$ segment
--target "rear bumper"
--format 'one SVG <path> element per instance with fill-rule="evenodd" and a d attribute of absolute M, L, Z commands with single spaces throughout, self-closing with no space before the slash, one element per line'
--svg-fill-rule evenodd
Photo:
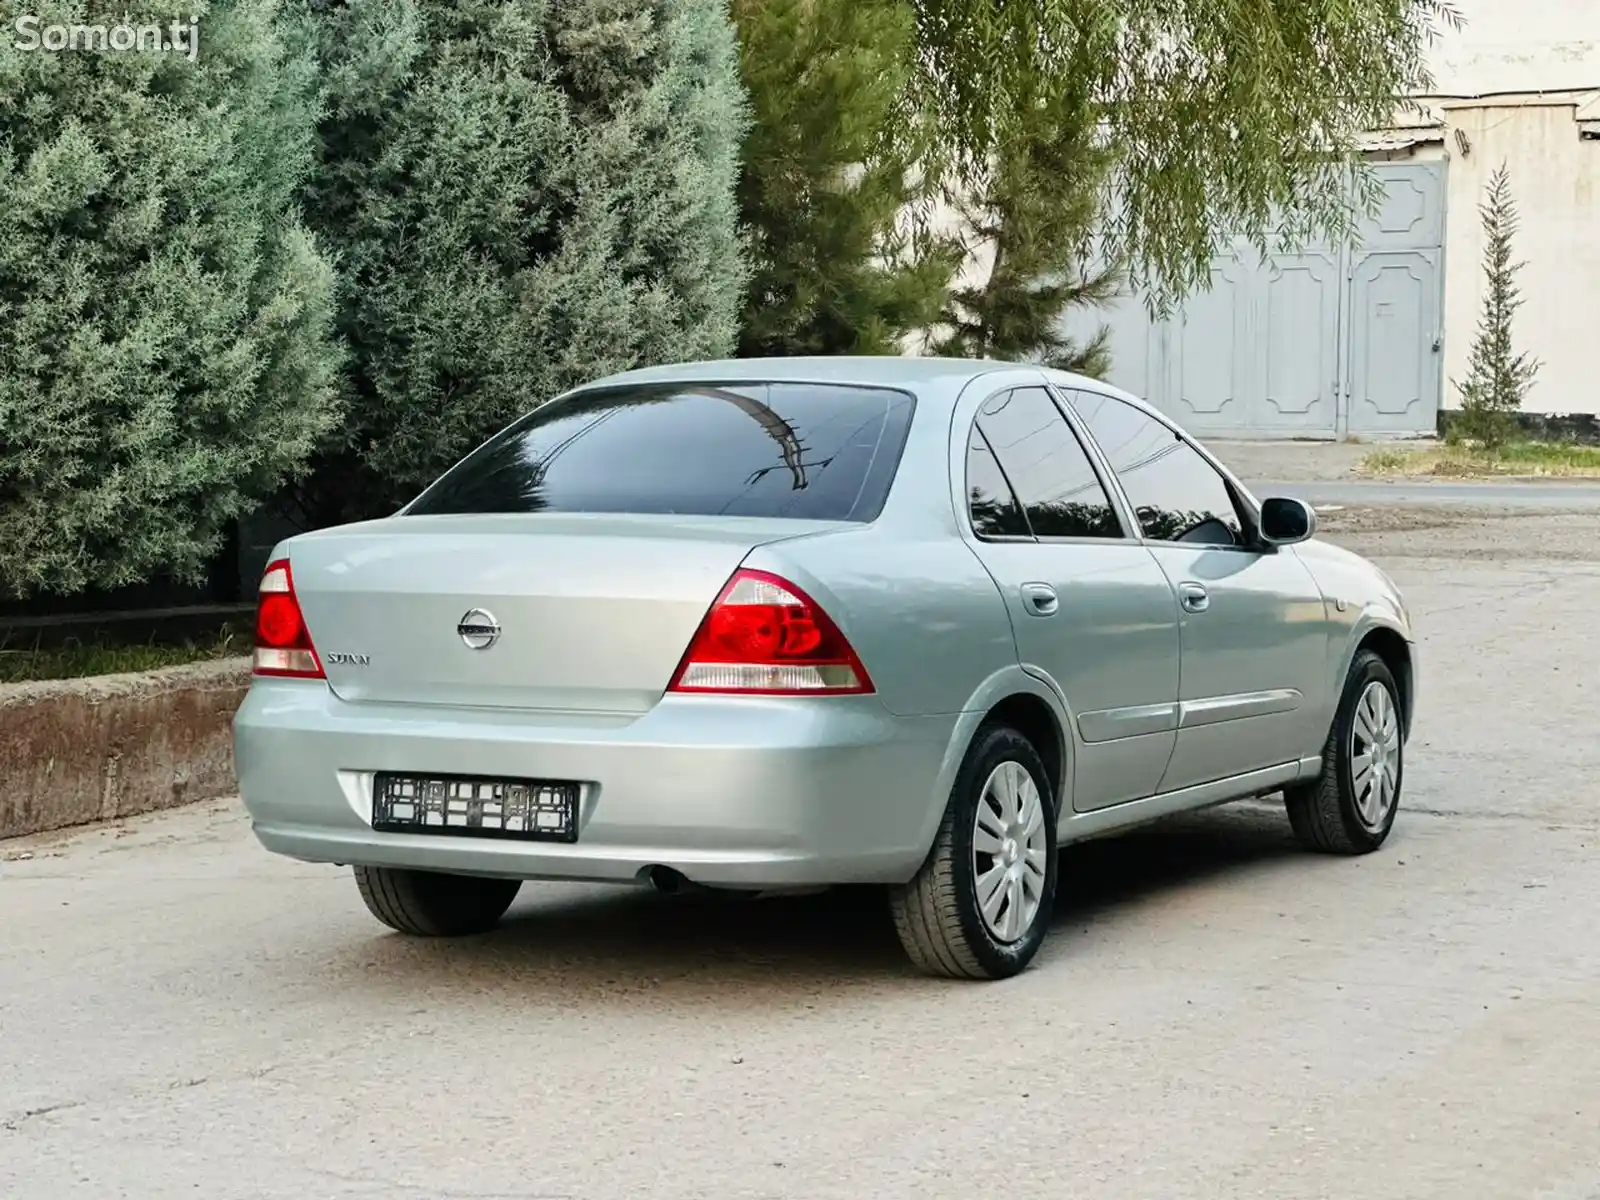
<path fill-rule="evenodd" d="M 774 699 L 668 697 L 643 717 L 627 718 L 342 702 L 321 681 L 257 680 L 235 718 L 235 755 L 240 791 L 260 842 L 269 850 L 307 861 L 389 866 L 512 877 L 634 882 L 653 866 L 665 866 L 705 885 L 764 887 L 906 880 L 919 868 L 949 785 L 947 760 L 957 717 L 899 718 L 873 697 Z M 383 770 L 573 780 L 582 783 L 576 844 L 529 843 L 445 835 L 378 833 L 371 828 L 372 774 Z"/>

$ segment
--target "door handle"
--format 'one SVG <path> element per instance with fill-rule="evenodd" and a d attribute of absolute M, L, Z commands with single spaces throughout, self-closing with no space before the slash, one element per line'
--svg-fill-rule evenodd
<path fill-rule="evenodd" d="M 1059 602 L 1055 589 L 1047 583 L 1026 583 L 1021 586 L 1021 592 L 1025 607 L 1030 614 L 1040 616 L 1049 616 L 1057 611 Z"/>
<path fill-rule="evenodd" d="M 1209 596 L 1205 587 L 1198 583 L 1192 582 L 1184 582 L 1178 585 L 1178 593 L 1181 606 L 1186 612 L 1197 613 L 1206 611 L 1209 605 Z"/>

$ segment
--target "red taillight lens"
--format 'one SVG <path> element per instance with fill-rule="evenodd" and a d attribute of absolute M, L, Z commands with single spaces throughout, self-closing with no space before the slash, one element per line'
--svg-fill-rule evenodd
<path fill-rule="evenodd" d="M 294 591 L 289 561 L 277 560 L 267 567 L 260 585 L 256 625 L 253 672 L 258 675 L 299 678 L 325 678 L 323 670 L 313 645 Z"/>
<path fill-rule="evenodd" d="M 283 594 L 270 594 L 260 598 L 257 622 L 258 640 L 262 645 L 273 648 L 293 647 L 303 631 L 301 615 L 294 598 Z"/>
<path fill-rule="evenodd" d="M 674 692 L 783 695 L 871 693 L 874 688 L 853 648 L 827 614 L 798 587 L 765 571 L 737 570 L 703 620 L 669 689 Z"/>

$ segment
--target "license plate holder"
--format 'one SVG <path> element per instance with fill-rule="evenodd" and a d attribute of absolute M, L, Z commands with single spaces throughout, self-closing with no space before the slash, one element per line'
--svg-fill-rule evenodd
<path fill-rule="evenodd" d="M 451 775 L 379 772 L 374 775 L 372 825 L 375 831 L 571 843 L 577 841 L 578 785 L 574 782 Z"/>

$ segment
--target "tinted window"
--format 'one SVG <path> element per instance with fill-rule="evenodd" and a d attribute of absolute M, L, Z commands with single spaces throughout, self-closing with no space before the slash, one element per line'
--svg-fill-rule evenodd
<path fill-rule="evenodd" d="M 1041 388 L 1022 388 L 994 397 L 981 408 L 977 422 L 1023 507 L 1034 534 L 1040 537 L 1122 537 L 1124 532 L 1081 444 L 1047 392 Z"/>
<path fill-rule="evenodd" d="M 648 385 L 588 391 L 547 404 L 497 435 L 436 482 L 408 511 L 419 514 L 569 512 L 755 516 L 870 521 L 879 514 L 898 464 L 914 404 L 911 396 L 894 390 L 840 386 L 741 383 Z"/>
<path fill-rule="evenodd" d="M 1224 478 L 1196 451 L 1167 426 L 1121 400 L 1080 390 L 1072 395 L 1072 403 L 1113 468 L 1137 514 L 1145 536 L 1154 540 L 1208 544 L 1237 545 L 1243 542 L 1238 515 Z"/>
<path fill-rule="evenodd" d="M 972 524 L 979 537 L 1029 536 L 1029 529 L 1020 505 L 1000 469 L 988 444 L 979 430 L 974 427 L 969 444 L 966 468 L 966 481 Z"/>

